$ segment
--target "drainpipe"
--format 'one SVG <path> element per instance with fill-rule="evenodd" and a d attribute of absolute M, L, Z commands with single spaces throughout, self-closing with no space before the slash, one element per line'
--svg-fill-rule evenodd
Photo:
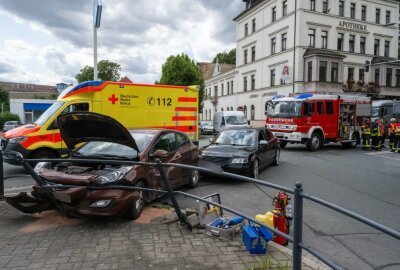
<path fill-rule="evenodd" d="M 295 68 L 296 62 L 296 57 L 295 52 L 296 54 L 296 42 L 297 26 L 297 0 L 295 0 L 295 10 L 294 31 L 294 42 L 293 59 L 293 89 L 292 91 L 294 94 L 295 90 L 295 74 L 296 66 Z"/>

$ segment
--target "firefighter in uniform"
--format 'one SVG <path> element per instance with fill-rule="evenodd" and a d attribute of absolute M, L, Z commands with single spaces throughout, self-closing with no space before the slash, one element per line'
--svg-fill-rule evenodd
<path fill-rule="evenodd" d="M 361 127 L 362 133 L 362 149 L 365 150 L 371 150 L 370 140 L 371 132 L 370 125 L 370 121 L 367 117 L 363 122 Z"/>
<path fill-rule="evenodd" d="M 380 149 L 385 148 L 386 148 L 384 144 L 385 142 L 386 133 L 385 130 L 384 120 L 382 119 L 383 118 L 379 119 L 378 123 L 380 130 Z"/>
<path fill-rule="evenodd" d="M 389 147 L 392 153 L 393 152 L 395 151 L 394 144 L 395 146 L 395 136 L 396 120 L 395 118 L 391 118 L 388 130 L 389 138 Z"/>
<path fill-rule="evenodd" d="M 395 144 L 394 146 L 395 152 L 400 153 L 400 122 L 398 122 L 397 124 L 396 122 L 395 129 Z"/>
<path fill-rule="evenodd" d="M 371 126 L 371 149 L 374 150 L 380 150 L 380 140 L 381 134 L 380 129 L 378 124 L 379 120 L 377 118 L 376 120 Z"/>

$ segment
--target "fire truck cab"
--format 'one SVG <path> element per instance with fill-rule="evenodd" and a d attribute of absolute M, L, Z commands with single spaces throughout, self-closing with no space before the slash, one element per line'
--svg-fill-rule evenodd
<path fill-rule="evenodd" d="M 266 103 L 266 127 L 269 129 L 280 139 L 282 148 L 286 146 L 288 142 L 306 144 L 309 150 L 316 151 L 320 149 L 324 143 L 333 142 L 341 142 L 345 147 L 354 148 L 360 143 L 361 133 L 361 126 L 364 118 L 371 118 L 371 101 L 369 97 L 357 95 L 339 94 L 319 94 L 305 93 L 292 97 L 276 96 Z"/>

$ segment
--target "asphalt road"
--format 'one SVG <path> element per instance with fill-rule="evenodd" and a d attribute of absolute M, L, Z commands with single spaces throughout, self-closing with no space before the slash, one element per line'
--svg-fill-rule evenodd
<path fill-rule="evenodd" d="M 281 164 L 277 167 L 272 166 L 263 171 L 260 175 L 260 179 L 284 186 L 293 188 L 296 181 L 301 181 L 305 192 L 346 208 L 396 230 L 400 230 L 400 154 L 391 153 L 387 151 L 377 152 L 366 152 L 359 149 L 345 150 L 339 145 L 329 145 L 319 152 L 310 152 L 300 145 L 289 145 L 281 152 Z M 306 200 L 304 206 L 303 242 L 326 255 L 340 265 L 348 269 L 400 269 L 400 242 L 384 234 L 361 223 L 329 209 Z M 199 187 L 188 191 L 198 195 L 206 195 L 217 192 L 221 194 L 222 203 L 252 216 L 272 210 L 272 199 L 276 191 L 259 185 L 209 177 L 202 177 Z M 6 192 L 14 192 L 20 187 L 24 187 L 31 184 L 32 180 L 26 177 L 20 177 L 5 180 Z M 20 174 L 24 173 L 23 169 L 15 166 L 4 164 L 5 175 Z M 196 207 L 196 203 L 192 200 L 181 197 L 177 199 L 181 207 Z M 200 143 L 201 146 L 207 144 L 208 138 L 203 138 Z"/>

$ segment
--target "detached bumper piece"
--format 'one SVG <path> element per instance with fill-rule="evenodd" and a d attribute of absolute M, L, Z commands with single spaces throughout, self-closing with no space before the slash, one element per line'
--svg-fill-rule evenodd
<path fill-rule="evenodd" d="M 49 200 L 45 199 L 41 199 L 33 197 L 25 192 L 22 192 L 15 196 L 6 196 L 4 197 L 5 201 L 17 209 L 24 213 L 32 214 L 33 213 L 42 212 L 48 210 L 54 209 L 54 208 Z"/>

